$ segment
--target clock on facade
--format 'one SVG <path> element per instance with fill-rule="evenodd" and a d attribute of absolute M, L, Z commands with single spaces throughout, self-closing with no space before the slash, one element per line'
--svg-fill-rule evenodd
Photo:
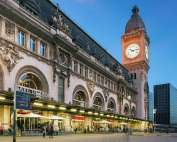
<path fill-rule="evenodd" d="M 148 46 L 146 44 L 145 49 L 145 54 L 147 61 L 149 59 L 149 55 Z"/>
<path fill-rule="evenodd" d="M 126 49 L 126 57 L 131 59 L 137 57 L 140 53 L 140 46 L 137 44 L 130 44 Z"/>

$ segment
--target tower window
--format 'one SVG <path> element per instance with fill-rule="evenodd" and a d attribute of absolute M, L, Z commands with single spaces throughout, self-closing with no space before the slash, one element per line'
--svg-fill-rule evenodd
<path fill-rule="evenodd" d="M 136 79 L 136 73 L 133 74 L 134 77 L 132 78 Z"/>
<path fill-rule="evenodd" d="M 131 79 L 136 79 L 136 73 L 131 73 L 130 77 L 131 75 Z"/>

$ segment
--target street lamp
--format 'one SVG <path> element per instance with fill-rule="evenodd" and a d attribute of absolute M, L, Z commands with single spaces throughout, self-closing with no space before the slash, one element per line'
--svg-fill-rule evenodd
<path fill-rule="evenodd" d="M 154 131 L 155 133 L 155 129 L 156 119 L 156 115 L 157 109 L 154 108 L 153 110 L 154 122 Z"/>
<path fill-rule="evenodd" d="M 131 109 L 131 100 L 132 98 L 130 94 L 127 98 L 128 98 L 130 105 L 129 113 L 128 120 L 130 120 L 132 118 Z M 131 130 L 130 122 L 131 121 L 128 121 L 128 135 L 132 134 L 131 133 L 131 131 L 130 128 Z"/>
<path fill-rule="evenodd" d="M 13 120 L 13 142 L 16 142 L 16 82 L 14 85 L 14 94 L 13 107 L 13 117 L 14 115 Z"/>

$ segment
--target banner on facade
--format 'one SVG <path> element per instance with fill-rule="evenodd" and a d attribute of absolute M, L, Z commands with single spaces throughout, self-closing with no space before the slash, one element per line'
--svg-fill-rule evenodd
<path fill-rule="evenodd" d="M 16 91 L 16 108 L 19 109 L 29 110 L 32 109 L 31 102 L 31 98 L 29 94 L 24 92 Z"/>

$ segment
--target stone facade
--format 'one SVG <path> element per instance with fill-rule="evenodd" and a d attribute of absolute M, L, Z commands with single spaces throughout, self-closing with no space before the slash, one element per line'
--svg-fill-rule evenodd
<path fill-rule="evenodd" d="M 62 17 L 61 13 L 58 10 L 53 17 L 53 26 L 51 26 L 42 21 L 39 17 L 35 15 L 36 11 L 30 12 L 14 0 L 0 1 L 0 9 L 4 8 L 4 11 L 0 10 L 0 87 L 2 91 L 13 92 L 15 84 L 19 87 L 16 88 L 29 92 L 33 92 L 37 98 L 46 101 L 53 101 L 59 104 L 75 105 L 100 111 L 107 112 L 111 112 L 115 114 L 125 115 L 131 117 L 136 117 L 137 103 L 136 99 L 137 91 L 133 86 L 132 80 L 126 80 L 127 76 L 123 72 L 123 70 L 127 70 L 116 61 L 117 66 L 114 68 L 118 69 L 116 73 L 108 66 L 102 63 L 94 56 L 83 50 L 71 37 L 71 32 L 72 28 L 67 24 L 66 19 Z M 1 105 L 5 109 L 0 109 L 0 113 L 10 112 L 7 105 Z M 6 119 L 4 115 L 4 118 L 1 117 L 0 122 L 3 123 L 5 118 L 9 127 L 10 125 L 10 118 Z M 107 57 L 109 53 L 105 53 Z M 66 126 L 68 123 L 70 122 L 66 121 Z M 7 15 L 6 11 L 10 12 Z M 113 57 L 108 57 L 112 60 Z M 54 8 L 56 7 L 50 3 Z M 12 16 L 17 18 L 12 18 Z"/>

